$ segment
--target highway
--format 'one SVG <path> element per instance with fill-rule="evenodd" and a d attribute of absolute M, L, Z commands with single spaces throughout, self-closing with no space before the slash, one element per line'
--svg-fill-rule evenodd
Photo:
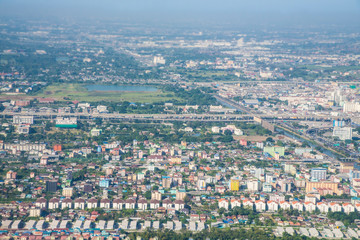
<path fill-rule="evenodd" d="M 331 121 L 336 119 L 340 119 L 339 117 L 329 116 L 308 115 L 304 116 L 303 115 L 297 116 L 286 114 L 268 115 L 270 114 L 256 114 L 252 113 L 248 114 L 227 114 L 223 113 L 211 114 L 210 113 L 204 114 L 132 114 L 110 113 L 88 113 L 76 112 L 72 113 L 40 112 L 9 112 L 5 111 L 0 113 L 0 117 L 10 117 L 18 115 L 21 116 L 33 116 L 37 119 L 54 119 L 57 117 L 76 117 L 80 120 L 92 119 L 97 118 L 112 120 L 118 119 L 121 120 L 148 120 L 171 121 L 253 121 L 255 116 L 256 117 L 266 120 L 298 121 L 300 120 L 313 121 Z"/>

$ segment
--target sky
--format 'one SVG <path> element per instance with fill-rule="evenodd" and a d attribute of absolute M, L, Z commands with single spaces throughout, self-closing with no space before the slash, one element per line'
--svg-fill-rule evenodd
<path fill-rule="evenodd" d="M 49 19 L 58 18 L 88 19 L 99 20 L 104 19 L 109 20 L 128 21 L 137 23 L 146 22 L 169 22 L 186 23 L 193 22 L 194 24 L 201 23 L 220 23 L 245 24 L 249 25 L 254 24 L 267 24 L 290 25 L 294 24 L 305 25 L 311 24 L 318 25 L 325 24 L 360 25 L 360 0 L 0 0 L 0 16 L 7 18 L 16 17 L 35 18 L 45 18 Z"/>

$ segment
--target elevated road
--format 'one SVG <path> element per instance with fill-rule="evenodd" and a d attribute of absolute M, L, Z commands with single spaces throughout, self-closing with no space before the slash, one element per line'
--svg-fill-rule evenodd
<path fill-rule="evenodd" d="M 255 117 L 270 121 L 274 120 L 281 121 L 297 121 L 301 120 L 312 121 L 330 121 L 339 119 L 343 119 L 339 117 L 316 115 L 312 114 L 308 115 L 278 114 L 257 114 L 253 113 L 243 114 L 231 114 L 219 113 L 213 114 L 209 113 L 201 114 L 132 114 L 110 113 L 83 113 L 79 112 L 71 113 L 42 112 L 8 112 L 0 112 L 0 117 L 25 116 L 34 116 L 35 119 L 54 119 L 57 117 L 76 117 L 80 120 L 85 119 L 91 119 L 98 118 L 111 120 L 116 119 L 123 120 L 121 119 L 146 120 L 178 121 L 253 121 Z"/>

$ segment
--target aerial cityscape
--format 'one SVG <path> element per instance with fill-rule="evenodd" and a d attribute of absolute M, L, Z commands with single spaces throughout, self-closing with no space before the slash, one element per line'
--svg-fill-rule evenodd
<path fill-rule="evenodd" d="M 210 0 L 207 6 L 202 6 L 203 0 L 195 0 L 191 12 L 185 5 L 191 2 L 153 1 L 154 6 L 143 0 L 126 3 L 113 1 L 79 0 L 78 4 L 68 0 L 50 3 L 45 1 L 5 0 L 0 5 L 0 239 L 231 239 L 287 240 L 292 239 L 360 239 L 360 3 L 356 1 L 346 9 L 331 0 L 328 7 L 317 5 L 300 21 L 297 14 L 304 14 L 300 5 L 292 6 L 283 0 L 274 1 L 274 6 L 261 0 L 254 1 L 265 6 L 258 9 L 249 3 L 226 0 L 222 5 Z M 285 16 L 276 10 L 282 3 L 290 14 Z M 259 22 L 251 22 L 246 12 L 258 18 Z M 279 19 L 269 15 L 272 10 L 279 14 Z M 223 19 L 213 20 L 214 11 Z M 231 15 L 238 10 L 244 14 Z M 79 15 L 73 16 L 80 8 Z"/>

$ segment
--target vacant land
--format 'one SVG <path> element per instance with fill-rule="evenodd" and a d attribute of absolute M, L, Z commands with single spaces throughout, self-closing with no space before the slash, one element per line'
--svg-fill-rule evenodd
<path fill-rule="evenodd" d="M 44 98 L 53 98 L 58 101 L 69 101 L 67 100 L 75 101 L 73 100 L 90 102 L 109 101 L 117 102 L 118 101 L 124 101 L 135 102 L 150 103 L 164 101 L 168 101 L 173 99 L 177 99 L 172 92 L 165 92 L 160 90 L 153 92 L 130 92 L 108 91 L 88 91 L 84 85 L 80 84 L 60 84 L 58 85 L 50 85 L 43 89 L 40 93 L 35 96 L 37 98 L 41 97 Z"/>

